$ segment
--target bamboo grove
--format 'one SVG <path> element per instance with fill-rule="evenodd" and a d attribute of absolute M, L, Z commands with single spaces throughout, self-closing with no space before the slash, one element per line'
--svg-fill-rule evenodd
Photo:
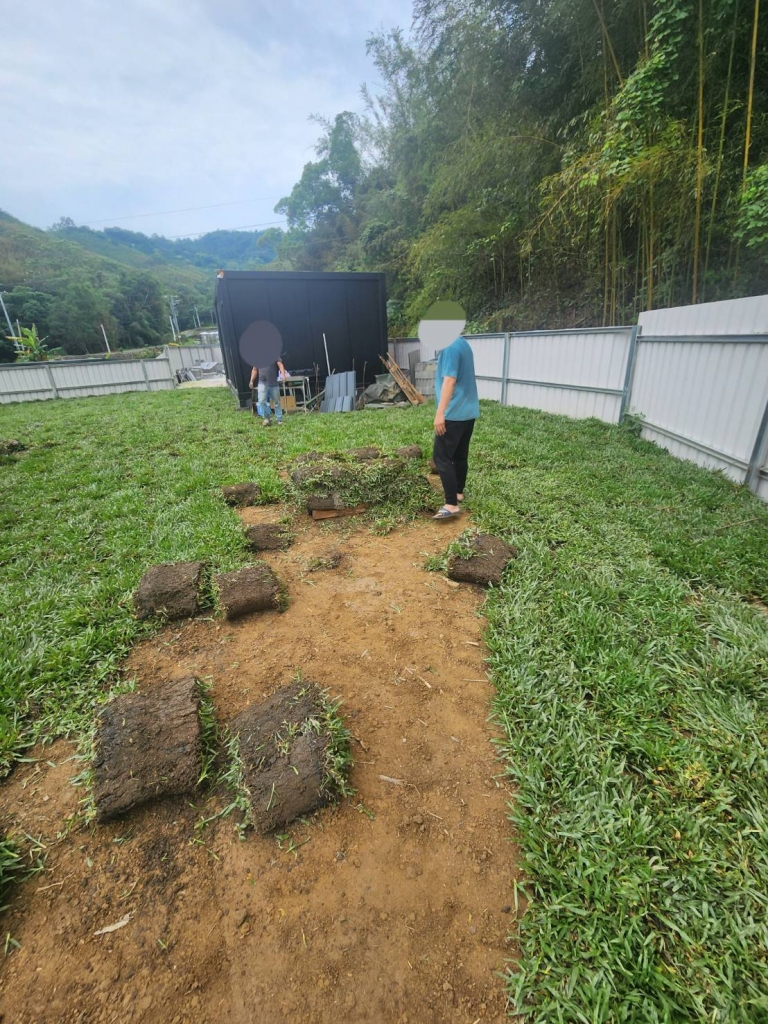
<path fill-rule="evenodd" d="M 388 274 L 391 327 L 406 331 L 435 297 L 454 296 L 464 302 L 475 323 L 490 327 L 629 322 L 642 309 L 765 292 L 768 255 L 768 13 L 749 0 L 416 0 L 411 31 L 376 35 L 367 42 L 382 84 L 365 92 L 368 113 L 361 117 L 345 112 L 322 124 L 316 160 L 306 165 L 300 180 L 277 208 L 289 221 L 275 266 L 309 269 L 382 270 Z"/>

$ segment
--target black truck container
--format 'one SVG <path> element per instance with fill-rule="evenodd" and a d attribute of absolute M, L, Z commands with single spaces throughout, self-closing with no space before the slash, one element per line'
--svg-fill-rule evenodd
<path fill-rule="evenodd" d="M 250 324 L 260 320 L 270 321 L 280 331 L 283 344 L 282 360 L 290 372 L 309 376 L 314 386 L 316 371 L 322 388 L 327 372 L 323 333 L 326 337 L 331 373 L 355 370 L 358 382 L 367 384 L 382 369 L 379 357 L 387 352 L 386 296 L 384 275 L 373 273 L 327 273 L 251 271 L 219 271 L 216 292 L 216 309 L 220 339 L 228 383 L 236 395 L 241 408 L 248 408 L 251 398 L 249 380 L 252 367 L 241 358 L 238 342 Z"/>

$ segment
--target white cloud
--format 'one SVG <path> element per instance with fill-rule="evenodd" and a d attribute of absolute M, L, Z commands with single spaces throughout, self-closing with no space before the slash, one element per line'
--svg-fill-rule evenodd
<path fill-rule="evenodd" d="M 261 201 L 223 209 L 121 221 L 125 227 L 176 234 L 276 220 L 272 206 L 289 190 L 312 155 L 319 128 L 307 120 L 311 112 L 331 116 L 344 109 L 361 109 L 359 85 L 376 74 L 365 54 L 365 37 L 383 25 L 409 27 L 411 0 L 397 0 L 378 12 L 362 0 L 283 0 L 236 0 L 218 5 L 210 0 L 125 0 L 120 4 L 83 0 L 53 6 L 49 0 L 28 0 L 3 16 L 8 56 L 0 67 L 0 89 L 4 98 L 4 146 L 0 155 L 0 208 L 43 227 L 64 214 L 81 223 L 132 214 L 253 199 Z"/>

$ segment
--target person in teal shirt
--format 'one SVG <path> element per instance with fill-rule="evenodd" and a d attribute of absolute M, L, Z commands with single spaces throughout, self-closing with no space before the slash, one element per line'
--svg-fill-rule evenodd
<path fill-rule="evenodd" d="M 434 439 L 433 458 L 443 486 L 445 503 L 434 518 L 440 520 L 452 518 L 460 514 L 459 502 L 463 501 L 468 468 L 468 453 L 475 422 L 479 415 L 479 404 L 475 374 L 473 354 L 470 346 L 463 336 L 459 336 L 439 353 L 436 375 L 436 394 L 437 410 L 434 422 L 435 435 Z"/>

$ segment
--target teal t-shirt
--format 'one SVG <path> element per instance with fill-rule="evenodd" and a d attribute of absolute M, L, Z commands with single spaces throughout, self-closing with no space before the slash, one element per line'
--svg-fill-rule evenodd
<path fill-rule="evenodd" d="M 436 374 L 436 401 L 439 405 L 443 381 L 446 376 L 457 378 L 454 391 L 445 413 L 446 420 L 464 421 L 477 419 L 479 415 L 479 403 L 475 375 L 473 354 L 470 346 L 463 336 L 459 337 L 439 353 Z"/>

